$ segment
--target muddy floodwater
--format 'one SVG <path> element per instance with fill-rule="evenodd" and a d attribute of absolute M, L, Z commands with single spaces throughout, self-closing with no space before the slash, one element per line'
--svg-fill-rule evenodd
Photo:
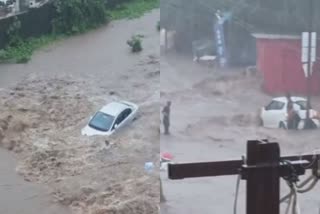
<path fill-rule="evenodd" d="M 240 68 L 220 70 L 192 63 L 192 58 L 180 57 L 172 53 L 161 57 L 161 104 L 164 105 L 167 100 L 172 100 L 171 115 L 171 136 L 161 136 L 161 151 L 171 152 L 175 156 L 174 161 L 179 163 L 190 162 L 200 162 L 239 159 L 246 153 L 246 140 L 267 139 L 280 144 L 282 155 L 311 153 L 319 148 L 320 130 L 308 131 L 291 131 L 267 129 L 258 126 L 257 115 L 259 109 L 270 101 L 271 97 L 261 92 L 261 78 L 258 74 L 245 72 L 245 69 Z M 166 173 L 161 171 L 161 176 L 163 180 L 163 187 L 167 202 L 162 205 L 161 214 L 186 214 L 199 213 L 203 214 L 216 213 L 233 213 L 233 207 L 237 176 L 230 176 L 176 180 L 168 180 Z M 320 202 L 319 196 L 320 184 L 314 189 L 307 193 L 299 195 L 299 201 L 302 213 L 318 213 Z M 238 205 L 238 213 L 245 213 L 245 182 L 241 182 Z M 313 97 L 312 104 L 316 110 L 320 110 L 320 97 Z M 289 192 L 288 188 L 282 183 L 282 195 Z M 285 208 L 287 204 L 282 204 L 280 208 Z"/>
<path fill-rule="evenodd" d="M 52 202 L 52 198 L 50 196 L 46 187 L 41 185 L 34 184 L 27 182 L 20 176 L 18 176 L 15 170 L 16 164 L 14 157 L 5 150 L 1 148 L 0 153 L 0 173 L 1 182 L 0 187 L 1 191 L 0 198 L 0 213 L 7 214 L 16 214 L 20 213 L 29 214 L 39 213 L 40 209 L 42 214 L 67 214 L 71 212 L 65 207 L 59 205 Z"/>
<path fill-rule="evenodd" d="M 144 163 L 151 161 L 157 163 L 159 159 L 159 102 L 160 96 L 159 33 L 156 27 L 159 16 L 159 10 L 155 10 L 138 19 L 115 21 L 104 27 L 86 34 L 59 41 L 37 52 L 29 63 L 22 65 L 0 65 L 0 141 L 2 148 L 9 150 L 1 150 L 1 186 L 0 201 L 1 213 L 12 214 L 19 213 L 32 214 L 49 207 L 48 213 L 73 213 L 77 214 L 88 213 L 136 213 L 149 214 L 158 213 L 159 190 L 157 170 L 147 174 L 144 170 Z M 132 101 L 140 106 L 139 118 L 130 127 L 110 138 L 99 137 L 87 138 L 80 135 L 80 131 L 94 112 L 110 101 L 118 99 Z M 142 43 L 144 50 L 138 54 L 132 54 L 126 42 L 134 34 L 144 35 Z"/>

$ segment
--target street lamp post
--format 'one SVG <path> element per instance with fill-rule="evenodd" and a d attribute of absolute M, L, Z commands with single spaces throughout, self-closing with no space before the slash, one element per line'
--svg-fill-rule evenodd
<path fill-rule="evenodd" d="M 309 0 L 309 14 L 308 39 L 308 53 L 307 72 L 307 106 L 306 119 L 304 129 L 312 129 L 313 127 L 313 123 L 310 117 L 311 101 L 311 84 L 312 64 L 312 43 L 313 23 L 313 0 Z"/>

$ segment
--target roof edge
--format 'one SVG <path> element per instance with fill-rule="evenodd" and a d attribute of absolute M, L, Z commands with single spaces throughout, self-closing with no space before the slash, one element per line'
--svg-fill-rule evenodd
<path fill-rule="evenodd" d="M 269 34 L 257 33 L 253 33 L 252 36 L 258 39 L 301 39 L 301 36 L 299 35 L 292 35 L 276 34 Z"/>

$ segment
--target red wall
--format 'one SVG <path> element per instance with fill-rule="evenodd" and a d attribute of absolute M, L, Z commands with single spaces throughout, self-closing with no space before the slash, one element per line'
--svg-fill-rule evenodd
<path fill-rule="evenodd" d="M 264 91 L 270 94 L 283 94 L 290 91 L 293 94 L 298 94 L 305 95 L 307 91 L 307 82 L 302 68 L 301 57 L 301 40 L 297 39 L 257 39 L 257 61 L 258 69 L 262 72 L 264 80 L 263 81 L 263 87 Z M 320 94 L 320 64 L 319 61 L 315 64 L 311 80 L 311 86 L 312 94 Z M 318 50 L 317 53 L 320 53 Z"/>

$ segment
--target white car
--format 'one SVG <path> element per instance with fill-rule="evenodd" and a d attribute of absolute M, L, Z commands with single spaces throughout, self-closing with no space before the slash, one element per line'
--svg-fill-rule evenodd
<path fill-rule="evenodd" d="M 267 106 L 266 106 L 261 109 L 260 117 L 261 121 L 261 125 L 268 128 L 282 128 L 286 129 L 287 127 L 287 108 L 288 102 L 286 97 L 278 97 L 273 99 L 272 100 Z M 291 97 L 292 102 L 293 100 L 294 105 L 293 107 L 298 114 L 301 119 L 301 120 L 298 125 L 298 129 L 303 129 L 305 120 L 306 119 L 307 109 L 307 101 L 305 98 L 299 97 Z M 319 127 L 320 123 L 318 119 L 316 118 L 317 114 L 316 110 L 310 109 L 310 116 L 317 127 Z"/>
<path fill-rule="evenodd" d="M 117 102 L 112 102 L 104 107 L 100 110 L 92 117 L 87 125 L 81 131 L 82 135 L 89 136 L 100 135 L 105 136 L 109 136 L 118 130 L 127 125 L 136 119 L 138 110 L 138 106 L 130 102 L 122 101 Z"/>

